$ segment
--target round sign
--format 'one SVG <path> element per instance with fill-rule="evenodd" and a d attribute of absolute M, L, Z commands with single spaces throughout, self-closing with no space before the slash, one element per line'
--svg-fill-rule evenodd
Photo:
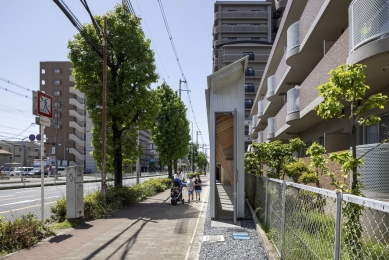
<path fill-rule="evenodd" d="M 40 141 L 41 139 L 41 134 L 37 134 L 36 136 L 36 140 Z"/>
<path fill-rule="evenodd" d="M 29 136 L 29 140 L 32 141 L 36 140 L 35 139 L 35 135 L 34 134 L 30 134 Z"/>

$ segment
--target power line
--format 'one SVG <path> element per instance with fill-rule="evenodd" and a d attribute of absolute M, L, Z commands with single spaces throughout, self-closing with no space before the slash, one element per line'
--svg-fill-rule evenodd
<path fill-rule="evenodd" d="M 190 106 L 193 116 L 196 126 L 199 132 L 201 133 L 200 129 L 199 129 L 197 121 L 195 115 L 190 97 L 189 89 L 188 88 L 188 84 L 179 59 L 176 48 L 174 44 L 172 35 L 169 27 L 168 24 L 165 12 L 164 11 L 162 4 L 162 0 L 157 0 L 159 4 L 162 15 L 167 31 L 175 57 L 181 73 L 182 78 L 185 80 L 185 84 L 187 92 L 189 98 L 189 102 Z M 204 141 L 202 135 L 200 135 L 203 142 L 204 144 Z"/>
<path fill-rule="evenodd" d="M 4 79 L 0 77 L 0 80 L 7 83 L 22 89 L 30 92 L 32 91 L 32 89 L 26 88 L 24 87 L 9 81 L 9 80 Z"/>
<path fill-rule="evenodd" d="M 5 88 L 1 86 L 0 85 L 0 89 L 2 89 L 6 91 L 14 94 L 17 95 L 30 99 L 31 99 L 33 98 L 26 95 L 22 94 L 21 94 L 12 90 L 8 89 L 9 88 Z"/>
<path fill-rule="evenodd" d="M 144 16 L 143 15 L 140 7 L 137 0 L 136 1 L 136 3 L 140 12 L 141 16 L 143 17 L 143 21 L 145 24 L 147 30 L 150 36 L 151 41 L 153 44 L 155 48 L 155 50 L 160 61 L 165 72 L 170 83 L 171 84 L 169 75 L 168 74 L 161 58 L 157 49 L 157 47 L 153 39 L 150 31 L 148 27 Z M 162 76 L 163 81 L 166 82 L 164 78 Z M 161 75 L 163 74 L 161 73 L 160 73 Z M 158 70 L 158 65 L 157 68 Z"/>

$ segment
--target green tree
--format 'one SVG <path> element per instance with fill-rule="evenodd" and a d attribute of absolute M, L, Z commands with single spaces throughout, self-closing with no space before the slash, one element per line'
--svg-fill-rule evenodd
<path fill-rule="evenodd" d="M 323 102 L 315 108 L 319 116 L 325 119 L 336 117 L 343 118 L 345 107 L 350 106 L 351 110 L 349 117 L 349 121 L 348 125 L 351 130 L 351 137 L 352 157 L 348 163 L 348 167 L 352 170 L 351 194 L 360 195 L 360 191 L 357 168 L 360 163 L 356 156 L 356 141 L 357 129 L 362 125 L 370 126 L 377 123 L 381 120 L 379 116 L 371 115 L 363 116 L 369 110 L 377 108 L 383 109 L 387 101 L 387 96 L 380 93 L 372 95 L 366 98 L 366 92 L 370 87 L 365 84 L 365 76 L 364 71 L 365 65 L 357 64 L 345 64 L 337 67 L 328 73 L 332 76 L 328 82 L 318 87 L 319 96 L 324 98 Z"/>
<path fill-rule="evenodd" d="M 202 152 L 199 152 L 198 157 L 197 163 L 200 170 L 200 171 L 205 172 L 206 167 L 208 164 L 207 156 Z"/>
<path fill-rule="evenodd" d="M 252 174 L 254 175 L 259 174 L 257 175 L 262 175 L 262 171 L 260 165 L 257 154 L 254 152 L 246 152 L 244 155 L 244 165 L 245 173 L 248 174 Z"/>
<path fill-rule="evenodd" d="M 199 145 L 195 143 L 191 142 L 190 143 L 190 149 L 188 155 L 188 159 L 189 163 L 191 166 L 191 171 L 194 172 L 195 172 L 195 165 L 198 164 L 199 154 Z M 193 156 L 193 165 L 192 162 L 192 154 Z"/>
<path fill-rule="evenodd" d="M 186 109 L 184 104 L 177 95 L 167 84 L 164 83 L 156 89 L 156 94 L 161 105 L 161 109 L 157 115 L 151 132 L 153 141 L 156 145 L 162 164 L 168 166 L 169 177 L 172 177 L 172 167 L 178 159 L 183 157 L 188 154 L 190 137 L 189 132 L 189 122 L 186 117 Z"/>
<path fill-rule="evenodd" d="M 123 159 L 134 161 L 139 152 L 139 146 L 137 142 L 137 129 L 150 129 L 159 107 L 155 101 L 155 96 L 149 85 L 159 79 L 155 71 L 154 54 L 150 48 L 150 41 L 146 39 L 142 30 L 139 18 L 130 14 L 120 5 L 116 5 L 114 10 L 106 13 L 109 38 L 107 65 L 107 117 L 106 126 L 107 132 L 106 137 L 107 171 L 113 171 L 115 179 L 115 186 L 122 186 L 122 171 Z M 93 122 L 92 139 L 93 153 L 91 154 L 101 170 L 101 166 L 102 100 L 102 59 L 95 52 L 81 34 L 77 34 L 68 44 L 69 52 L 68 56 L 74 68 L 72 73 L 76 83 L 75 87 L 86 94 L 86 103 L 89 115 Z M 102 44 L 97 34 L 92 23 L 84 25 L 84 31 L 95 43 Z M 103 16 L 95 16 L 96 22 L 103 28 Z"/>

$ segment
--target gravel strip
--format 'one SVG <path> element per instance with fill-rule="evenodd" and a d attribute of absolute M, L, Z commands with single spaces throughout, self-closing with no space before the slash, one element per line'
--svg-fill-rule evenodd
<path fill-rule="evenodd" d="M 207 212 L 204 227 L 204 235 L 209 235 L 214 236 L 219 235 L 223 235 L 225 239 L 225 242 L 202 242 L 199 259 L 204 260 L 215 259 L 230 259 L 228 260 L 237 259 L 252 260 L 268 259 L 261 242 L 256 231 L 254 222 L 247 204 L 245 202 L 245 218 L 241 222 L 241 227 L 236 229 L 230 228 L 211 227 L 210 210 L 210 203 L 208 203 Z M 251 239 L 249 240 L 234 240 L 232 233 L 234 232 L 247 232 Z"/>

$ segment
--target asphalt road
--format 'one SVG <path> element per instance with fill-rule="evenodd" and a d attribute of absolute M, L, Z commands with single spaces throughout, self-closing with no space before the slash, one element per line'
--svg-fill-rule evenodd
<path fill-rule="evenodd" d="M 41 187 L 35 187 L 33 188 L 25 188 L 4 190 L 0 190 L 0 215 L 6 220 L 12 220 L 19 216 L 28 214 L 29 213 L 34 213 L 40 220 L 41 216 Z M 49 218 L 50 214 L 50 206 L 55 204 L 55 202 L 63 197 L 66 197 L 66 185 L 59 185 L 57 186 L 47 186 L 44 188 L 45 206 L 44 204 L 45 212 L 45 218 Z M 87 194 L 92 193 L 100 189 L 102 183 L 98 182 L 93 183 L 84 183 L 84 196 Z M 130 186 L 136 183 L 136 179 L 123 179 L 123 185 Z M 155 176 L 153 177 L 141 177 L 140 182 L 152 178 L 158 178 L 166 176 Z"/>

